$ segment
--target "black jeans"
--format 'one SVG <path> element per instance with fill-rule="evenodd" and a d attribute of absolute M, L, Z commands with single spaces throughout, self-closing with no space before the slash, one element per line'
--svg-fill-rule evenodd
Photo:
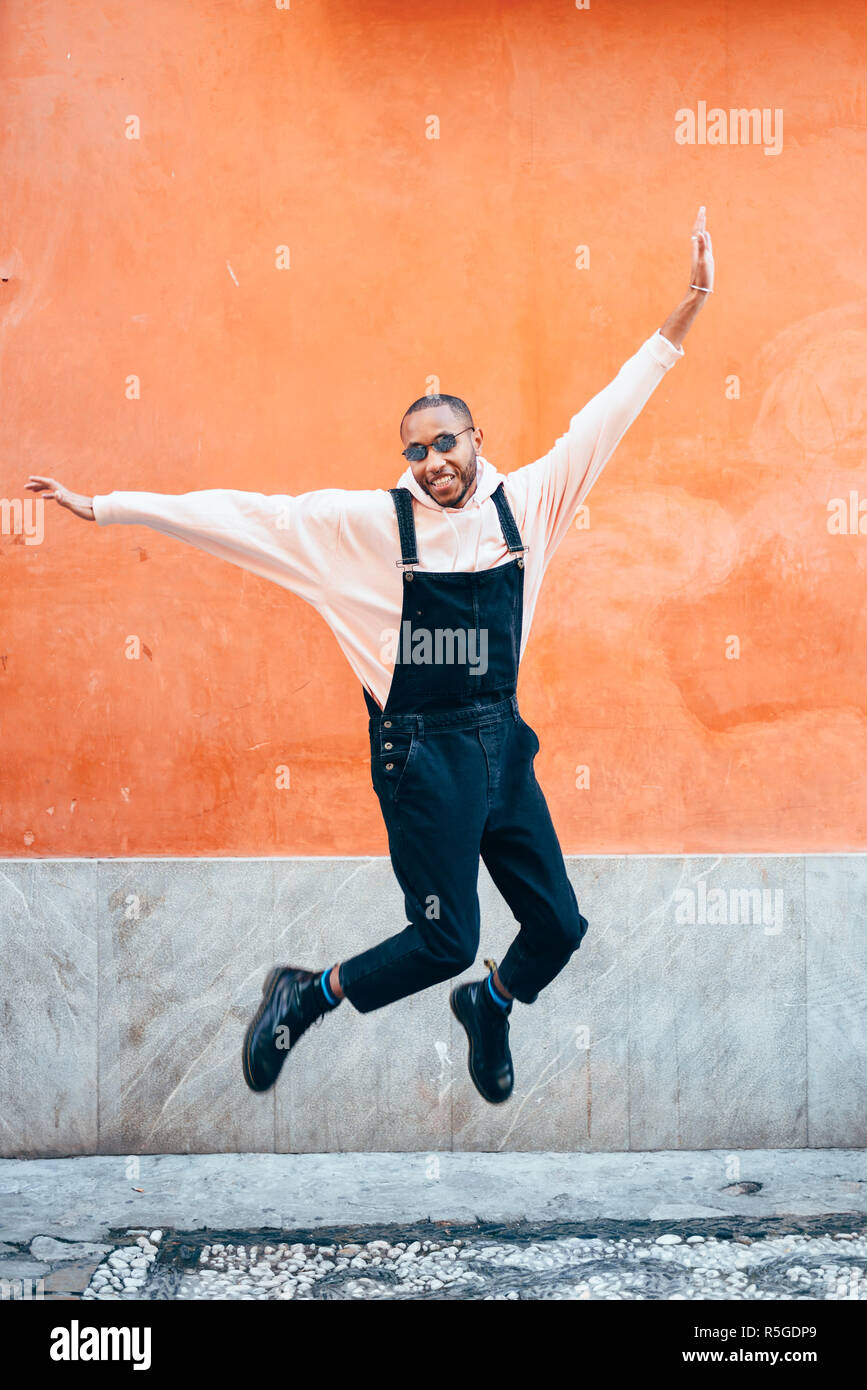
<path fill-rule="evenodd" d="M 545 799 L 534 775 L 533 760 L 540 747 L 536 734 L 520 717 L 516 695 L 503 699 L 425 715 L 378 714 L 370 719 L 372 779 L 387 829 L 392 866 L 405 896 L 407 928 L 341 963 L 340 982 L 346 996 L 357 1010 L 365 1013 L 462 973 L 473 965 L 479 947 L 480 915 L 477 888 L 480 857 L 521 927 L 498 969 L 500 980 L 513 996 L 528 1005 L 561 972 L 585 934 L 589 923 L 580 913 Z"/>

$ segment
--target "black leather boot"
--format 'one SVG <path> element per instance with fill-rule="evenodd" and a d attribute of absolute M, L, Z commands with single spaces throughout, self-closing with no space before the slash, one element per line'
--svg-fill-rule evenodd
<path fill-rule="evenodd" d="M 311 1024 L 320 1020 L 328 1010 L 321 990 L 316 982 L 320 973 L 287 966 L 277 967 L 267 975 L 263 989 L 263 1000 L 246 1032 L 242 1053 L 243 1074 L 247 1085 L 255 1092 L 267 1091 L 275 1083 L 288 1053 Z"/>
<path fill-rule="evenodd" d="M 458 985 L 450 992 L 450 1006 L 455 1016 L 464 1028 L 468 1038 L 468 1065 L 471 1079 L 484 1099 L 493 1104 L 503 1103 L 513 1093 L 514 1077 L 509 1041 L 508 1011 L 501 1008 L 487 996 L 488 985 L 486 980 Z"/>

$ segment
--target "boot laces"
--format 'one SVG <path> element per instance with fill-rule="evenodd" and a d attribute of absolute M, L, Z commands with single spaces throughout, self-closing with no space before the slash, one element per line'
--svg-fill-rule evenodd
<path fill-rule="evenodd" d="M 294 1005 L 297 1010 L 302 1025 L 299 1034 L 310 1026 L 314 1026 L 322 1022 L 327 1011 L 324 1005 L 318 998 L 316 992 L 318 988 L 315 975 L 311 980 L 296 981 L 293 986 L 290 1008 Z"/>

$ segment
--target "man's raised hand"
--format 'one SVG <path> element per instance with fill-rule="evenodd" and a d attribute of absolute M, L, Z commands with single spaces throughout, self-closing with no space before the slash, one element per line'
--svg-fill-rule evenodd
<path fill-rule="evenodd" d="M 701 205 L 693 226 L 691 241 L 691 263 L 690 284 L 706 291 L 712 291 L 714 282 L 714 261 L 710 233 L 706 229 L 706 208 Z"/>

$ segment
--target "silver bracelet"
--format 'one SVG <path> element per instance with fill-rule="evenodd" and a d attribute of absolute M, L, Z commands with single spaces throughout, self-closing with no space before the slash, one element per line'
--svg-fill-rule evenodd
<path fill-rule="evenodd" d="M 690 283 L 690 288 L 694 288 L 702 291 L 708 293 L 713 293 L 713 289 L 708 289 L 705 287 L 698 286 Z"/>

